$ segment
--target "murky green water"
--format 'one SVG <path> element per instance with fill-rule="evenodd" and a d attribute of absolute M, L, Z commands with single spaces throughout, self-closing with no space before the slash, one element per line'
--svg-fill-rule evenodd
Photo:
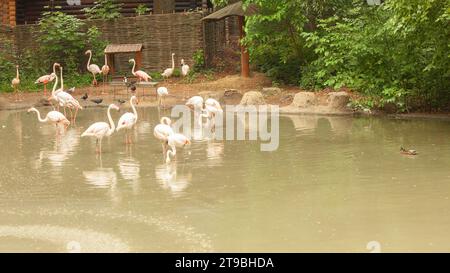
<path fill-rule="evenodd" d="M 79 134 L 93 122 L 106 120 L 105 109 L 83 110 L 75 127 L 71 127 L 63 137 L 57 139 L 54 126 L 39 124 L 35 115 L 19 112 L 0 112 L 0 137 L 1 141 L 0 174 L 0 251 L 85 251 L 140 252 L 219 251 L 248 252 L 356 251 L 367 252 L 366 246 L 369 241 L 379 241 L 382 251 L 450 251 L 450 120 L 397 120 L 382 118 L 323 117 L 304 116 L 280 117 L 280 148 L 274 152 L 260 152 L 260 142 L 206 141 L 194 142 L 189 149 L 179 151 L 177 164 L 164 165 L 160 145 L 151 133 L 158 120 L 157 110 L 140 108 L 139 113 L 141 119 L 134 132 L 135 144 L 129 149 L 124 145 L 123 132 L 103 142 L 104 153 L 101 158 L 95 156 L 93 139 L 80 139 Z M 419 150 L 417 157 L 402 156 L 398 150 L 401 145 Z M 119 113 L 112 115 L 117 122 Z"/>

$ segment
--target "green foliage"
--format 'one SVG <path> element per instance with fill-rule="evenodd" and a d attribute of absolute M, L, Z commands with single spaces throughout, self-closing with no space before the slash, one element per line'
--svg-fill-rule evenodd
<path fill-rule="evenodd" d="M 214 6 L 219 8 L 223 7 L 227 5 L 229 1 L 227 0 L 212 0 L 212 2 Z"/>
<path fill-rule="evenodd" d="M 94 2 L 94 6 L 93 6 L 89 8 L 84 8 L 83 11 L 85 12 L 88 19 L 103 19 L 108 20 L 118 18 L 121 16 L 121 10 L 122 4 L 118 4 L 115 0 L 99 0 Z"/>
<path fill-rule="evenodd" d="M 276 82 L 294 84 L 313 89 L 331 87 L 336 89 L 347 87 L 360 92 L 369 98 L 368 106 L 381 107 L 387 104 L 394 105 L 401 111 L 420 105 L 425 105 L 435 108 L 448 105 L 450 98 L 450 0 L 387 0 L 380 6 L 368 6 L 366 1 L 356 0 L 288 0 L 283 2 L 272 0 L 246 0 L 246 4 L 254 3 L 259 5 L 260 11 L 258 15 L 247 17 L 245 44 L 249 47 L 252 63 L 265 72 Z"/>
<path fill-rule="evenodd" d="M 197 72 L 201 71 L 205 69 L 205 59 L 203 50 L 198 50 L 194 53 L 193 58 L 194 63 L 193 70 Z"/>
<path fill-rule="evenodd" d="M 445 14 L 450 6 L 450 2 L 432 0 L 424 1 L 388 0 L 382 7 L 371 7 L 357 3 L 342 16 L 334 16 L 320 21 L 317 31 L 303 34 L 309 48 L 313 49 L 317 58 L 308 65 L 307 72 L 302 81 L 303 85 L 315 87 L 328 87 L 339 88 L 345 86 L 359 91 L 378 100 L 375 106 L 382 107 L 386 104 L 395 104 L 401 112 L 416 104 L 425 104 L 435 107 L 448 103 L 450 96 L 449 92 L 450 80 L 450 65 L 449 52 L 450 32 L 448 26 L 449 21 Z"/>
<path fill-rule="evenodd" d="M 144 4 L 140 4 L 140 6 L 139 4 L 135 10 L 137 16 L 145 15 L 146 14 L 150 12 L 150 8 L 146 7 L 148 6 Z"/>

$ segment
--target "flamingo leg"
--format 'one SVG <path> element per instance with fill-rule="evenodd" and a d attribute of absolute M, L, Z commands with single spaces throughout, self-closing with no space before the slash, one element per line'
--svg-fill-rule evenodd
<path fill-rule="evenodd" d="M 97 137 L 96 142 L 96 154 L 99 154 L 100 153 L 99 146 L 99 140 Z"/>
<path fill-rule="evenodd" d="M 46 84 L 44 84 L 44 96 L 46 96 L 47 92 L 46 88 Z"/>

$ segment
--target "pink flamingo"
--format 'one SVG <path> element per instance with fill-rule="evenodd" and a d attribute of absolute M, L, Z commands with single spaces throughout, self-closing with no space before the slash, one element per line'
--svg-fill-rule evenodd
<path fill-rule="evenodd" d="M 135 59 L 131 59 L 128 61 L 133 63 L 132 74 L 140 80 L 138 81 L 143 81 L 147 82 L 152 79 L 147 73 L 141 70 L 135 71 L 136 63 Z"/>
<path fill-rule="evenodd" d="M 107 55 L 105 53 L 105 63 L 102 67 L 101 69 L 103 77 L 103 88 L 104 90 L 102 91 L 105 91 L 105 82 L 107 81 L 107 77 L 109 73 L 110 69 L 109 65 L 108 67 Z"/>
<path fill-rule="evenodd" d="M 91 64 L 92 55 L 92 51 L 91 50 L 87 50 L 85 53 L 85 55 L 89 55 L 89 59 L 87 65 L 87 69 L 91 74 L 92 72 L 93 77 L 94 77 L 93 81 L 93 85 L 97 85 L 96 74 L 101 74 L 102 71 L 100 70 L 99 66 L 95 64 Z"/>
<path fill-rule="evenodd" d="M 160 124 L 156 125 L 154 129 L 154 136 L 161 141 L 163 150 L 164 157 L 166 154 L 166 150 L 168 138 L 170 135 L 174 133 L 174 132 L 171 126 L 171 122 L 170 118 L 166 117 L 162 117 L 160 121 Z"/>
<path fill-rule="evenodd" d="M 97 122 L 91 125 L 81 136 L 82 137 L 90 136 L 91 137 L 95 137 L 96 139 L 96 153 L 101 153 L 102 148 L 102 141 L 103 137 L 108 137 L 112 135 L 116 128 L 114 123 L 112 119 L 110 111 L 113 109 L 118 111 L 119 107 L 114 104 L 110 104 L 107 111 L 108 121 L 109 119 L 109 124 L 105 122 Z"/>
<path fill-rule="evenodd" d="M 56 70 L 56 66 L 60 66 L 59 65 L 58 63 L 54 63 L 53 66 L 53 73 L 51 74 L 42 76 L 35 81 L 35 84 L 43 84 L 44 86 L 44 96 L 46 96 L 47 92 L 47 84 L 55 80 Z"/>

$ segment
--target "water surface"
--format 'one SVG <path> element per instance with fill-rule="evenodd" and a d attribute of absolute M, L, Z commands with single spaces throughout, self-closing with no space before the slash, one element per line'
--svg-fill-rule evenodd
<path fill-rule="evenodd" d="M 38 123 L 35 115 L 24 112 L 0 112 L 0 139 L 2 143 L 0 162 L 0 251 L 63 252 L 67 251 L 160 252 L 201 251 L 236 252 L 370 251 L 365 248 L 369 241 L 379 241 L 382 251 L 450 251 L 450 122 L 446 120 L 403 120 L 384 118 L 367 118 L 308 116 L 280 116 L 280 147 L 275 152 L 260 152 L 260 142 L 246 141 L 194 141 L 189 149 L 179 150 L 177 163 L 169 165 L 164 164 L 160 143 L 153 137 L 152 130 L 159 120 L 157 109 L 139 108 L 140 120 L 133 133 L 135 145 L 125 147 L 123 133 L 115 134 L 103 143 L 103 156 L 96 157 L 94 140 L 78 136 L 94 121 L 106 121 L 105 108 L 82 110 L 77 125 L 70 127 L 65 135 L 56 137 L 54 126 Z M 419 155 L 414 157 L 401 155 L 398 148 L 402 145 L 418 150 Z M 119 113 L 112 115 L 117 122 Z"/>

